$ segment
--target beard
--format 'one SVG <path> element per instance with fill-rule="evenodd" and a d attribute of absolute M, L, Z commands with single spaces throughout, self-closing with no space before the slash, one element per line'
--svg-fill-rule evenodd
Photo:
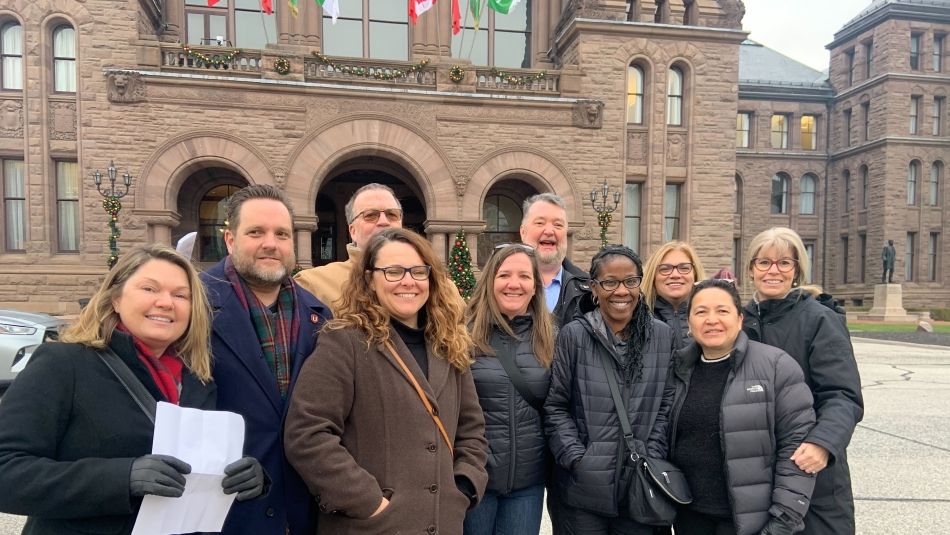
<path fill-rule="evenodd" d="M 289 258 L 284 258 L 281 266 L 269 269 L 263 268 L 255 264 L 255 259 L 236 252 L 231 255 L 236 272 L 247 281 L 253 285 L 262 286 L 274 286 L 279 285 L 288 277 L 292 270 L 296 260 L 292 254 Z"/>
<path fill-rule="evenodd" d="M 566 257 L 566 245 L 558 245 L 555 251 L 550 253 L 543 252 L 536 250 L 536 259 L 539 264 L 550 266 L 561 265 Z"/>

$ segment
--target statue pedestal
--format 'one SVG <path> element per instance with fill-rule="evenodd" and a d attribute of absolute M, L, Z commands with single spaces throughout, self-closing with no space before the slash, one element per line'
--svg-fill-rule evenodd
<path fill-rule="evenodd" d="M 874 288 L 874 298 L 872 308 L 865 314 L 858 315 L 858 320 L 868 320 L 894 322 L 916 322 L 918 319 L 918 315 L 909 315 L 902 305 L 902 288 L 900 284 L 876 284 Z"/>

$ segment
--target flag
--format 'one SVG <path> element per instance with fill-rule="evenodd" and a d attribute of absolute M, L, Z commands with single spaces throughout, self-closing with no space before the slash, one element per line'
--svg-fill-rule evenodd
<path fill-rule="evenodd" d="M 460 11 L 459 0 L 452 0 L 451 9 L 452 7 L 452 31 L 453 35 L 459 34 L 461 30 L 461 16 Z"/>
<path fill-rule="evenodd" d="M 268 15 L 273 14 L 273 0 L 261 0 L 261 7 L 264 13 Z"/>
<path fill-rule="evenodd" d="M 208 7 L 213 7 L 221 0 L 208 0 Z"/>
<path fill-rule="evenodd" d="M 430 9 L 434 6 L 436 0 L 409 0 L 408 8 L 409 10 L 409 16 L 413 24 L 417 24 L 417 17 Z"/>
<path fill-rule="evenodd" d="M 476 31 L 479 29 L 480 16 L 481 6 L 481 0 L 469 0 L 469 7 L 472 14 L 474 22 L 473 26 Z"/>
<path fill-rule="evenodd" d="M 520 1 L 521 0 L 488 0 L 487 3 L 489 8 L 499 13 L 504 14 L 509 14 L 511 10 L 515 8 Z"/>
<path fill-rule="evenodd" d="M 299 14 L 298 4 L 298 0 L 288 0 L 288 5 L 290 9 L 291 14 L 296 18 Z"/>
<path fill-rule="evenodd" d="M 339 0 L 315 0 L 318 5 L 321 6 L 325 14 L 331 16 L 332 20 L 332 24 L 336 24 L 340 11 L 339 4 Z"/>

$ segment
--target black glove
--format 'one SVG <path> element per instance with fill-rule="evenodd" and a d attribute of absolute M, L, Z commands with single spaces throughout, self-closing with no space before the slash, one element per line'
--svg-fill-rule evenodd
<path fill-rule="evenodd" d="M 130 492 L 133 497 L 140 497 L 146 495 L 154 495 L 168 497 L 180 497 L 183 493 L 185 485 L 184 475 L 191 472 L 190 465 L 172 456 L 150 454 L 135 459 L 132 464 L 130 478 Z"/>
<path fill-rule="evenodd" d="M 792 520 L 784 517 L 784 515 L 779 517 L 771 516 L 769 521 L 762 530 L 759 535 L 793 535 L 795 524 Z"/>
<path fill-rule="evenodd" d="M 236 500 L 243 501 L 255 498 L 263 494 L 265 485 L 265 478 L 263 469 L 257 459 L 248 455 L 226 466 L 224 470 L 226 476 L 221 483 L 225 494 L 238 493 Z"/>

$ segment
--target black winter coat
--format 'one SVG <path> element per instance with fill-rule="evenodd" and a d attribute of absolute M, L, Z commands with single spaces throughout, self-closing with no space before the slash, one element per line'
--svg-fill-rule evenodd
<path fill-rule="evenodd" d="M 566 259 L 562 262 L 562 275 L 561 286 L 558 301 L 553 311 L 555 318 L 556 325 L 560 327 L 565 325 L 574 319 L 578 312 L 579 302 L 584 295 L 590 294 L 589 274 Z"/>
<path fill-rule="evenodd" d="M 518 338 L 513 338 L 496 327 L 491 336 L 490 343 L 496 355 L 477 354 L 471 369 L 480 404 L 485 417 L 485 433 L 489 448 L 487 467 L 489 478 L 487 489 L 504 494 L 544 483 L 547 477 L 548 455 L 541 414 L 523 398 L 514 387 L 497 355 L 505 355 L 514 361 L 532 394 L 542 402 L 547 394 L 550 382 L 550 369 L 542 366 L 535 357 L 531 342 L 532 316 L 518 316 L 509 323 Z"/>
<path fill-rule="evenodd" d="M 615 363 L 633 433 L 637 439 L 646 442 L 660 408 L 671 357 L 673 338 L 669 326 L 652 318 L 652 335 L 643 349 L 642 380 L 634 383 L 630 366 L 626 373 L 620 371 L 621 356 L 606 337 L 604 323 L 599 310 L 593 310 L 562 328 L 557 339 L 550 389 L 545 404 L 545 425 L 550 448 L 555 458 L 554 478 L 555 490 L 566 505 L 613 518 L 626 512 L 618 509 L 618 502 L 629 486 L 629 471 L 624 469 L 624 460 L 628 457 L 600 355 L 605 351 Z"/>
<path fill-rule="evenodd" d="M 811 504 L 839 510 L 853 510 L 850 476 L 846 455 L 846 450 L 856 426 L 863 416 L 863 401 L 859 374 L 848 331 L 841 316 L 829 308 L 818 303 L 806 290 L 793 290 L 786 298 L 758 302 L 752 301 L 745 307 L 743 328 L 750 339 L 778 347 L 793 357 L 803 370 L 805 379 L 813 394 L 817 422 L 804 441 L 820 445 L 830 452 L 829 465 L 818 474 Z M 849 524 L 838 527 L 831 532 L 844 533 L 854 531 L 853 520 L 845 518 L 842 522 Z"/>
<path fill-rule="evenodd" d="M 687 346 L 693 340 L 689 333 L 688 316 L 686 308 L 688 303 L 685 301 L 677 308 L 675 307 L 660 296 L 656 296 L 656 301 L 654 305 L 653 312 L 656 317 L 672 328 L 674 339 L 674 349 L 681 349 Z"/>
<path fill-rule="evenodd" d="M 756 535 L 769 520 L 770 513 L 777 517 L 783 512 L 792 512 L 797 519 L 805 516 L 816 479 L 800 470 L 790 458 L 814 424 L 813 400 L 800 368 L 783 350 L 748 340 L 745 334 L 740 332 L 730 359 L 731 367 L 723 392 L 720 413 L 720 442 L 724 456 L 723 463 L 734 524 L 739 535 Z M 654 454 L 674 451 L 678 421 L 689 387 L 691 375 L 701 356 L 701 348 L 694 342 L 674 354 L 673 372 L 667 388 L 675 391 L 673 406 L 669 414 L 663 412 L 658 416 L 650 448 L 657 448 Z"/>
<path fill-rule="evenodd" d="M 142 499 L 130 497 L 130 471 L 134 459 L 151 452 L 153 425 L 119 381 L 100 359 L 96 351 L 80 344 L 51 343 L 40 346 L 4 396 L 0 408 L 0 489 L 0 511 L 29 516 L 22 533 L 26 535 L 60 535 L 93 533 L 130 534 Z M 157 400 L 166 400 L 137 356 L 131 337 L 115 331 L 109 345 Z M 180 405 L 203 409 L 215 409 L 215 385 L 202 383 L 184 368 Z"/>

